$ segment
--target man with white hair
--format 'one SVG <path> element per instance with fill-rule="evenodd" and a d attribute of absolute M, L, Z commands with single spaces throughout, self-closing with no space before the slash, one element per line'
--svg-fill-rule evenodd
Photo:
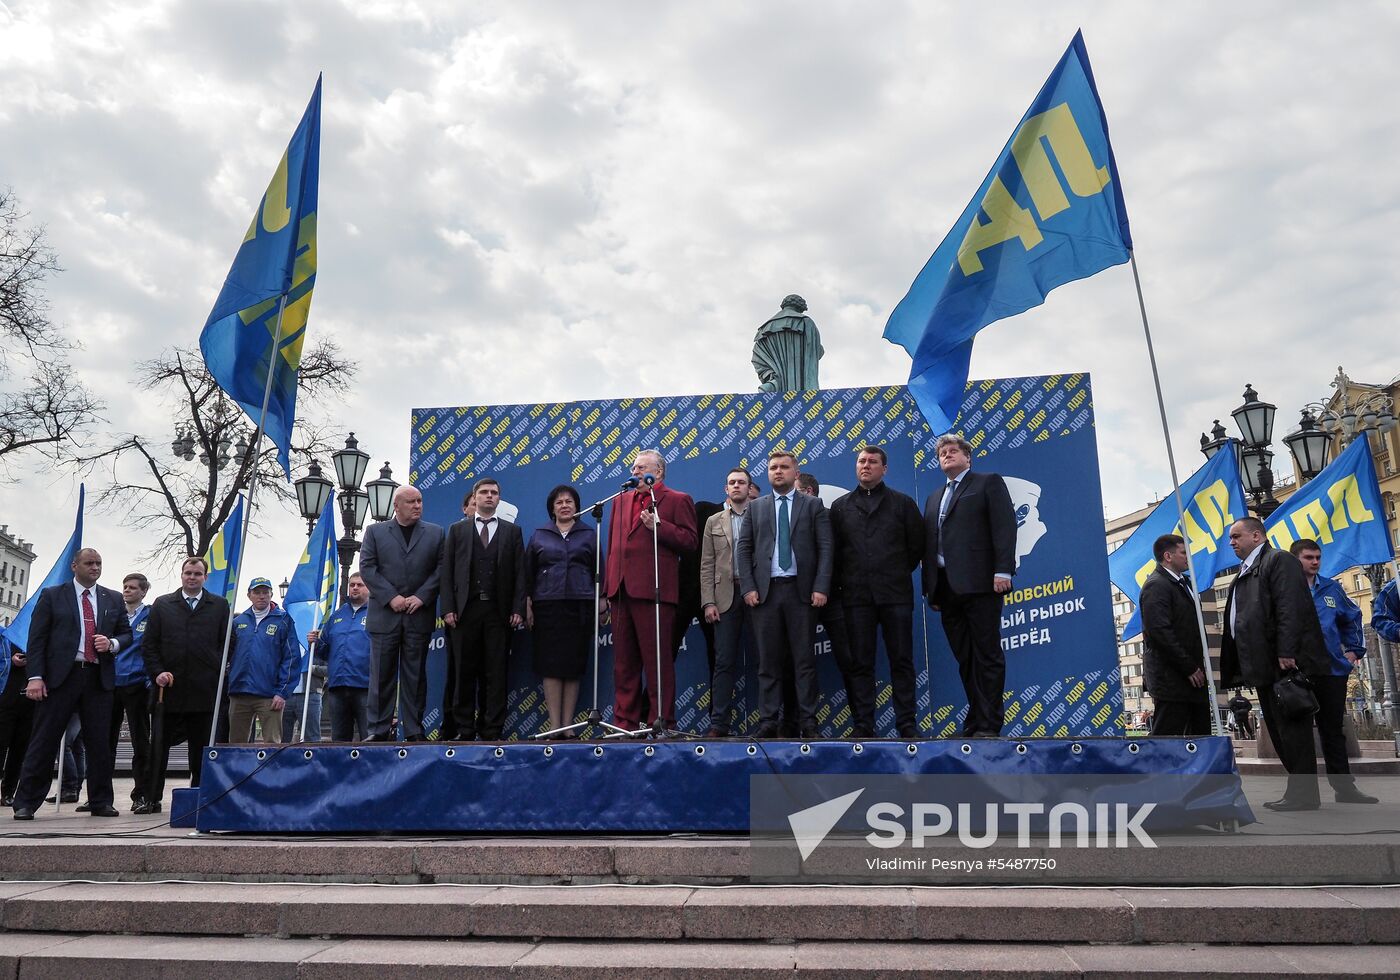
<path fill-rule="evenodd" d="M 630 730 L 649 720 L 657 722 L 662 730 L 675 726 L 675 671 L 669 648 L 679 599 L 679 563 L 682 554 L 696 548 L 697 536 L 694 504 L 690 496 L 665 485 L 665 459 L 657 449 L 644 449 L 637 453 L 630 471 L 639 484 L 634 492 L 618 495 L 611 507 L 605 575 L 605 593 L 611 604 L 614 662 L 614 725 Z M 655 717 L 648 720 L 640 683 L 644 675 Z M 665 652 L 658 657 L 658 638 Z"/>
<path fill-rule="evenodd" d="M 422 520 L 423 497 L 414 485 L 400 486 L 393 497 L 394 518 L 367 527 L 360 557 L 360 573 L 370 592 L 367 628 L 371 635 L 370 717 L 370 741 L 392 741 L 392 720 L 396 712 L 406 741 L 420 741 L 424 739 L 422 723 L 426 699 L 426 661 L 428 644 L 435 624 L 445 533 L 441 526 Z"/>

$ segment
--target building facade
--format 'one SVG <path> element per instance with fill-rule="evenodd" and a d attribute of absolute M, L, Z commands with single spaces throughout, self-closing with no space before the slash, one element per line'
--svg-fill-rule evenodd
<path fill-rule="evenodd" d="M 9 626 L 22 608 L 29 594 L 32 565 L 36 556 L 31 544 L 10 533 L 8 525 L 0 525 L 0 627 Z"/>

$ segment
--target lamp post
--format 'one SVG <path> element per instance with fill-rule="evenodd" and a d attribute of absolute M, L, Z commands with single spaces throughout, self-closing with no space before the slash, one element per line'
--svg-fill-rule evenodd
<path fill-rule="evenodd" d="M 1304 480 L 1312 479 L 1325 467 L 1331 440 L 1336 439 L 1339 453 L 1358 437 L 1368 438 L 1372 431 L 1384 437 L 1399 425 L 1389 394 L 1382 390 L 1353 393 L 1351 380 L 1340 365 L 1337 375 L 1330 384 L 1337 392 L 1327 403 L 1315 402 L 1303 406 L 1299 431 L 1284 438 Z M 1389 642 L 1377 634 L 1384 684 L 1382 709 L 1393 733 L 1400 733 L 1400 702 L 1396 701 L 1397 679 L 1394 658 Z M 1386 566 L 1383 562 L 1363 566 L 1370 585 L 1373 608 L 1385 578 Z"/>
<path fill-rule="evenodd" d="M 1254 509 L 1261 519 L 1267 518 L 1279 505 L 1272 495 L 1274 483 L 1272 468 L 1273 452 L 1270 447 L 1276 409 L 1273 404 L 1261 401 L 1251 384 L 1247 383 L 1243 396 L 1244 402 L 1231 413 L 1241 433 L 1240 461 L 1241 476 L 1246 490 L 1253 499 Z"/>
<path fill-rule="evenodd" d="M 309 466 L 307 475 L 294 482 L 300 514 L 307 522 L 307 535 L 310 536 L 334 485 L 323 474 L 318 461 L 312 460 Z"/>
<path fill-rule="evenodd" d="M 351 431 L 343 448 L 332 455 L 332 460 L 340 490 L 340 514 L 344 533 L 336 544 L 341 567 L 340 584 L 340 600 L 343 604 L 347 598 L 347 581 L 353 561 L 361 545 L 354 534 L 363 527 L 370 502 L 370 495 L 360 488 L 369 460 L 369 455 L 358 448 L 358 442 Z"/>

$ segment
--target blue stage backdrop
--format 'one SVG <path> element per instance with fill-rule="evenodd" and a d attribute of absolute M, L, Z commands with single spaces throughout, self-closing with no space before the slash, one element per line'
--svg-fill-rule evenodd
<path fill-rule="evenodd" d="M 412 417 L 411 478 L 424 494 L 426 519 L 446 525 L 460 518 L 462 499 L 476 479 L 489 474 L 502 483 L 501 515 L 520 524 L 526 537 L 547 520 L 545 497 L 560 482 L 577 486 L 585 506 L 616 491 L 637 448 L 659 447 L 668 459 L 667 482 L 700 501 L 722 502 L 725 476 L 731 466 L 745 466 L 766 493 L 766 455 L 779 446 L 795 453 L 803 471 L 817 475 L 827 504 L 854 486 L 855 451 L 867 442 L 883 446 L 891 459 L 887 480 L 921 504 L 941 479 L 930 433 L 904 386 L 890 387 L 780 394 L 730 394 L 543 404 L 416 409 Z M 1003 642 L 1008 662 L 1006 735 L 1073 737 L 1119 733 L 1121 703 L 1090 388 L 1085 374 L 971 382 L 957 426 L 974 447 L 974 468 L 999 472 L 1007 479 L 1019 521 L 1017 575 L 1003 616 Z M 957 671 L 936 614 L 920 601 L 916 627 L 919 717 L 924 734 L 936 736 L 957 732 L 966 707 Z M 692 623 L 677 661 L 679 727 L 701 733 L 709 726 L 709 669 L 703 633 Z M 531 668 L 530 633 L 521 630 L 513 640 L 507 737 L 527 737 L 545 727 L 546 715 L 538 680 Z M 818 714 L 823 736 L 844 736 L 850 721 L 844 689 L 825 636 L 816 634 L 823 699 Z M 441 631 L 434 638 L 429 667 L 429 732 L 440 727 L 445 648 Z M 748 651 L 738 694 L 742 731 L 756 724 L 756 656 Z M 894 734 L 888 669 L 880 654 L 877 733 Z M 598 689 L 604 717 L 611 718 L 611 638 L 604 629 Z M 591 669 L 580 689 L 579 720 L 593 703 Z"/>

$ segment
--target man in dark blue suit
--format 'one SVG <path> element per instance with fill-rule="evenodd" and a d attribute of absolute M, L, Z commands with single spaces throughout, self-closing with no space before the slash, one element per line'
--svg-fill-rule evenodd
<path fill-rule="evenodd" d="M 925 508 L 926 542 L 923 564 L 923 590 L 932 608 L 940 612 L 943 628 L 957 663 L 969 706 L 962 735 L 977 737 L 999 737 L 1004 723 L 1005 658 L 1000 645 L 1000 624 L 1004 595 L 1010 590 L 1016 567 L 1017 522 L 1007 486 L 999 474 L 971 471 L 972 446 L 959 435 L 945 434 L 936 441 L 936 453 L 947 483 L 931 492 Z"/>
<path fill-rule="evenodd" d="M 775 451 L 769 455 L 768 472 L 772 493 L 749 504 L 735 547 L 735 573 L 743 600 L 753 611 L 759 654 L 760 719 L 755 738 L 777 737 L 782 706 L 782 684 L 786 658 L 790 656 L 796 687 L 801 738 L 809 739 L 818 737 L 816 711 L 820 694 L 813 638 L 817 610 L 825 605 L 831 588 L 834 549 L 829 515 L 818 499 L 796 492 L 797 464 L 791 452 Z"/>
<path fill-rule="evenodd" d="M 14 819 L 29 820 L 44 800 L 51 784 L 50 768 L 69 719 L 77 712 L 81 720 L 83 741 L 86 749 L 89 811 L 91 816 L 113 817 L 119 814 L 113 805 L 112 754 L 108 738 L 115 683 L 114 655 L 132 640 L 123 595 L 96 585 L 102 569 L 102 557 L 93 549 L 81 549 L 72 563 L 74 581 L 44 589 L 36 605 L 27 649 L 29 678 L 25 695 L 38 703 L 32 733 L 14 803 Z"/>
<path fill-rule="evenodd" d="M 396 713 L 406 741 L 421 741 L 424 737 L 422 724 L 426 698 L 426 662 L 428 645 L 436 617 L 446 533 L 441 526 L 421 520 L 423 505 L 421 493 L 411 485 L 401 486 L 394 494 L 394 518 L 370 526 L 366 531 L 360 558 L 360 573 L 370 592 L 367 627 L 371 637 L 371 666 L 368 705 L 370 716 L 370 741 L 392 741 L 392 720 Z"/>

